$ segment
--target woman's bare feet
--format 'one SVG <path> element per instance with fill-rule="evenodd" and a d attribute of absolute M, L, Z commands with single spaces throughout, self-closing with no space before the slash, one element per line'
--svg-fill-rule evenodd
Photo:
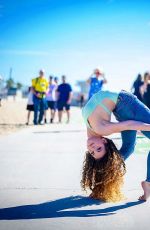
<path fill-rule="evenodd" d="M 146 201 L 150 196 L 150 182 L 145 181 L 144 180 L 141 184 L 144 191 L 144 195 L 140 196 L 139 199 L 139 200 L 144 201 Z"/>

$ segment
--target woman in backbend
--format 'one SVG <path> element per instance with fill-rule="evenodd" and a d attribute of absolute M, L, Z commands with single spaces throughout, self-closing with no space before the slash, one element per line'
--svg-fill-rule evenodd
<path fill-rule="evenodd" d="M 119 93 L 107 91 L 100 91 L 91 97 L 91 98 L 83 108 L 83 117 L 87 126 L 87 149 L 85 161 L 84 161 L 81 185 L 84 190 L 88 188 L 92 190 L 90 197 L 107 201 L 119 201 L 122 197 L 121 189 L 123 182 L 123 176 L 126 171 L 124 160 L 126 160 L 134 150 L 137 130 L 140 130 L 146 137 L 150 138 L 150 110 L 132 94 L 125 91 Z M 138 199 L 143 200 L 147 200 L 150 195 L 150 152 L 147 161 L 147 175 L 146 180 L 142 182 L 142 187 L 145 193 Z M 122 146 L 120 150 L 118 150 L 112 140 L 105 137 L 111 134 L 121 132 L 122 142 Z M 111 113 L 114 114 L 118 122 L 111 122 Z"/>

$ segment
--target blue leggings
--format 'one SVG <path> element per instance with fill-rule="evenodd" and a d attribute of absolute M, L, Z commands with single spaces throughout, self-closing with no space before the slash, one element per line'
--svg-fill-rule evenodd
<path fill-rule="evenodd" d="M 150 124 L 150 109 L 144 105 L 141 101 L 137 99 L 137 97 L 132 94 L 125 91 L 121 91 L 118 98 L 118 103 L 117 101 L 116 107 L 113 112 L 117 120 L 120 121 L 132 120 L 139 121 Z M 128 131 L 123 131 L 121 132 L 122 140 L 122 145 L 120 151 L 121 154 L 125 160 L 134 152 L 134 150 L 136 142 L 136 137 L 137 131 L 131 130 L 130 131 L 126 130 Z M 147 176 L 146 181 L 150 182 L 150 151 L 147 158 Z M 142 132 L 146 137 L 150 139 L 150 132 L 148 131 L 142 131 Z"/>

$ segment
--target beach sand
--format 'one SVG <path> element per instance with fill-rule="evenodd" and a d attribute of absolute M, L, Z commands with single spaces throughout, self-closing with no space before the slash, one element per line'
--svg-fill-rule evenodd
<path fill-rule="evenodd" d="M 27 116 L 27 112 L 26 108 L 27 100 L 25 99 L 20 99 L 20 98 L 15 101 L 11 97 L 6 100 L 2 100 L 2 105 L 0 108 L 0 136 L 9 134 L 10 133 L 17 131 L 23 128 L 27 128 L 26 123 Z M 31 123 L 32 125 L 33 117 L 33 112 L 31 115 Z"/>
<path fill-rule="evenodd" d="M 2 100 L 2 105 L 0 108 L 0 136 L 6 135 L 24 128 L 28 128 L 32 126 L 33 124 L 33 112 L 31 112 L 30 123 L 28 126 L 26 125 L 27 117 L 27 113 L 28 111 L 26 109 L 27 103 L 27 99 L 16 98 L 15 102 L 13 99 L 14 98 L 9 97 L 8 100 Z M 69 124 L 72 124 L 81 125 L 81 128 L 83 124 L 83 120 L 81 114 L 81 109 L 77 107 L 72 106 L 71 109 L 71 119 Z M 57 126 L 58 122 L 58 116 L 56 112 L 56 116 L 54 121 L 55 127 Z M 67 118 L 65 112 L 62 119 L 62 123 L 65 124 Z M 50 111 L 47 111 L 47 118 L 48 124 L 49 126 L 50 116 Z"/>

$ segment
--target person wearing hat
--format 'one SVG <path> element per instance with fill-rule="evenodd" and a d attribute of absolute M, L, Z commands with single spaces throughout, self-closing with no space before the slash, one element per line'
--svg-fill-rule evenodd
<path fill-rule="evenodd" d="M 32 83 L 33 93 L 34 111 L 34 125 L 41 124 L 41 121 L 42 123 L 45 107 L 45 99 L 46 93 L 48 89 L 48 85 L 49 85 L 47 80 L 44 75 L 44 70 L 40 70 L 39 72 L 39 76 L 36 78 L 32 79 Z M 39 115 L 38 113 L 39 111 Z"/>
<path fill-rule="evenodd" d="M 88 99 L 89 99 L 96 93 L 100 90 L 101 90 L 104 83 L 107 83 L 107 81 L 104 75 L 105 74 L 101 72 L 99 68 L 96 68 L 91 75 L 87 81 L 88 84 L 90 85 Z"/>

